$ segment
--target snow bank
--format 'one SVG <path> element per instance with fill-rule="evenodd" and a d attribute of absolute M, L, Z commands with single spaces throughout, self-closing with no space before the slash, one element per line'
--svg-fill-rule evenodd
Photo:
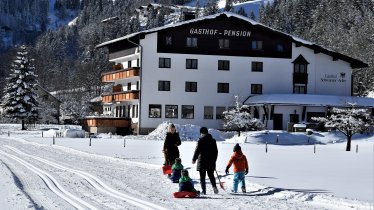
<path fill-rule="evenodd" d="M 200 126 L 189 124 L 182 125 L 178 124 L 174 124 L 179 135 L 182 141 L 195 141 L 199 139 L 200 135 L 200 130 L 201 126 Z M 172 124 L 169 122 L 165 122 L 160 124 L 157 128 L 146 136 L 145 135 L 145 139 L 156 140 L 164 140 L 165 137 L 168 129 L 169 124 Z M 222 132 L 218 130 L 214 129 L 208 129 L 209 133 L 218 141 L 222 141 L 233 136 L 233 132 Z"/>
<path fill-rule="evenodd" d="M 85 131 L 83 130 L 72 129 L 68 129 L 63 132 L 63 136 L 69 138 L 84 138 L 85 136 Z"/>

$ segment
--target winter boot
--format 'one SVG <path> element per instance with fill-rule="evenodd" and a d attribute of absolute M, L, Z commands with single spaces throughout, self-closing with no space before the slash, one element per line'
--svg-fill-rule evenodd
<path fill-rule="evenodd" d="M 241 187 L 242 192 L 245 193 L 246 193 L 246 189 L 243 185 L 243 187 Z"/>
<path fill-rule="evenodd" d="M 213 187 L 213 190 L 215 194 L 218 194 L 218 188 L 217 187 Z"/>

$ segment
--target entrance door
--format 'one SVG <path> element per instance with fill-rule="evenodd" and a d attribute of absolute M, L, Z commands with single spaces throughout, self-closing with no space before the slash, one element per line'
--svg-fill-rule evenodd
<path fill-rule="evenodd" d="M 274 114 L 273 117 L 273 130 L 283 130 L 283 115 L 281 114 Z"/>

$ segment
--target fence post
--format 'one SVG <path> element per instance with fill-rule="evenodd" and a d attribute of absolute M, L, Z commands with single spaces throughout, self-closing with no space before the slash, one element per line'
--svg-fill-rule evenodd
<path fill-rule="evenodd" d="M 358 153 L 358 143 L 356 146 L 356 153 Z"/>
<path fill-rule="evenodd" d="M 53 136 L 53 144 L 55 144 L 55 136 Z"/>
<path fill-rule="evenodd" d="M 316 153 L 316 145 L 314 143 L 314 153 Z"/>
<path fill-rule="evenodd" d="M 266 153 L 268 152 L 268 148 L 267 143 L 266 141 L 266 145 L 265 149 Z"/>
<path fill-rule="evenodd" d="M 10 135 L 10 131 L 8 131 L 8 138 Z"/>
<path fill-rule="evenodd" d="M 42 139 L 44 137 L 43 134 L 43 130 L 42 133 Z"/>
<path fill-rule="evenodd" d="M 90 147 L 91 145 L 91 138 L 90 136 L 89 145 Z"/>
<path fill-rule="evenodd" d="M 278 145 L 279 139 L 279 135 L 277 134 L 276 142 Z"/>
<path fill-rule="evenodd" d="M 126 145 L 126 139 L 124 137 L 124 148 Z"/>

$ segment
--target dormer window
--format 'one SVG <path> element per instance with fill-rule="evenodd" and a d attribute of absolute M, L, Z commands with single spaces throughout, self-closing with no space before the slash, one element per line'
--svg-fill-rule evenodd
<path fill-rule="evenodd" d="M 301 55 L 300 55 L 292 62 L 294 65 L 294 73 L 298 73 L 307 74 L 307 65 L 310 63 Z"/>

